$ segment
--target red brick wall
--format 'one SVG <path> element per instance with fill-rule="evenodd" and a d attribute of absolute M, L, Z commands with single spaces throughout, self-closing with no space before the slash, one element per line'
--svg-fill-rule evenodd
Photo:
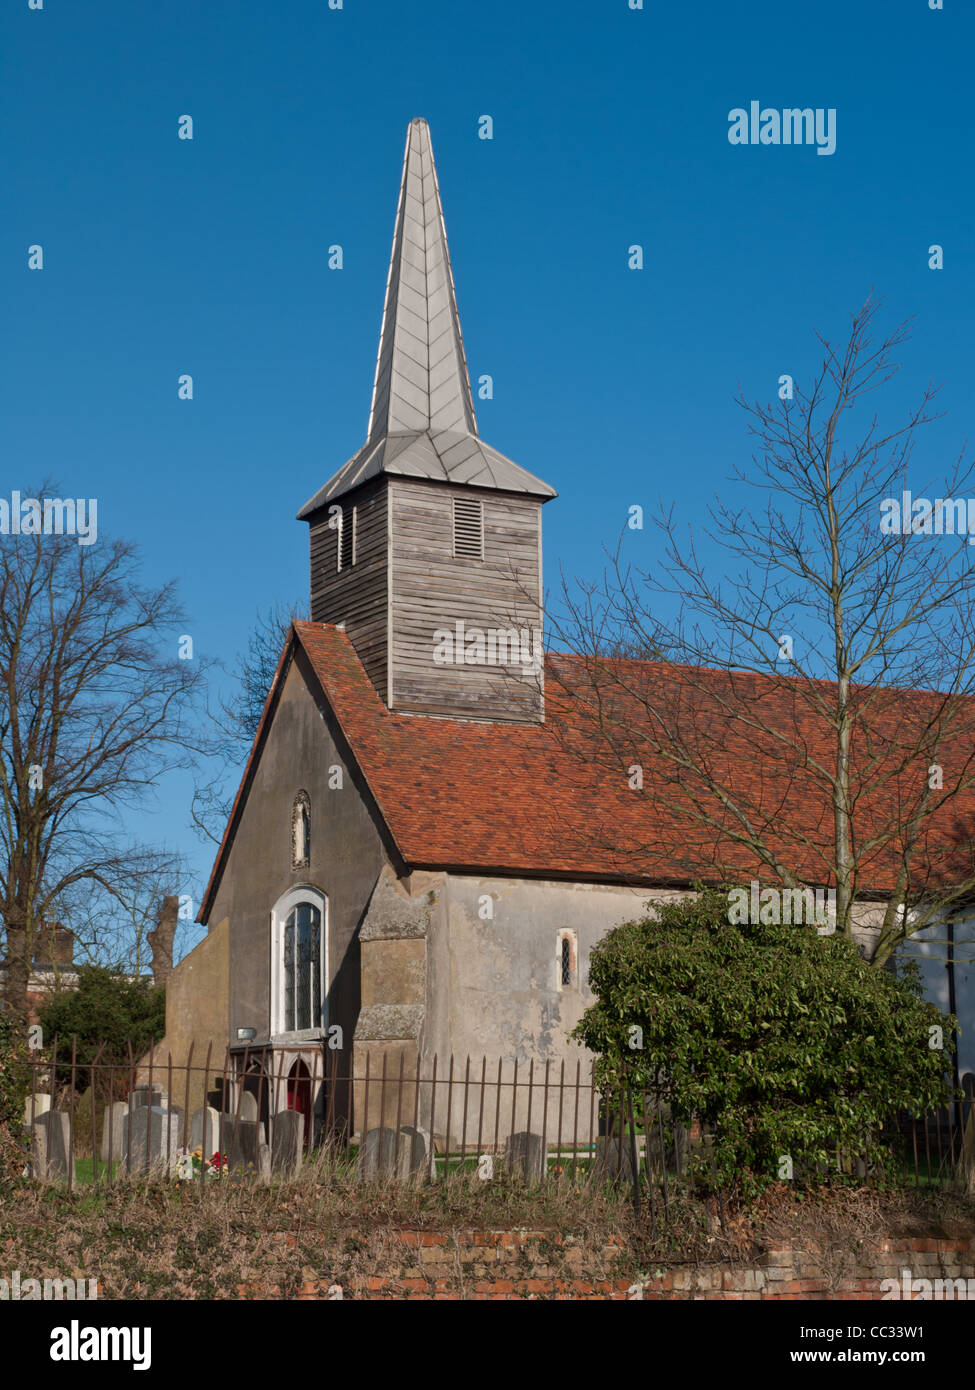
<path fill-rule="evenodd" d="M 337 1259 L 333 1278 L 305 1278 L 297 1296 L 302 1299 L 459 1300 L 668 1300 L 881 1300 L 883 1279 L 901 1280 L 903 1270 L 910 1270 L 913 1279 L 975 1279 L 975 1238 L 887 1240 L 855 1250 L 839 1248 L 794 1250 L 788 1245 L 772 1248 L 748 1264 L 658 1265 L 651 1276 L 640 1280 L 626 1276 L 627 1252 L 621 1238 L 601 1248 L 584 1248 L 580 1243 L 543 1232 L 467 1231 L 448 1233 L 400 1231 L 361 1237 L 363 1249 L 356 1271 L 346 1271 Z M 281 1298 L 281 1289 L 250 1283 L 238 1289 L 242 1298 Z"/>

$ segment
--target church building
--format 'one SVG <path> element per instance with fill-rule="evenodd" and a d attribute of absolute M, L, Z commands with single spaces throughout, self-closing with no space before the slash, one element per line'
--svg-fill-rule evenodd
<path fill-rule="evenodd" d="M 571 733 L 573 715 L 552 675 L 562 657 L 542 659 L 542 508 L 557 495 L 552 486 L 480 439 L 467 366 L 429 129 L 416 119 L 409 125 L 366 441 L 300 510 L 310 540 L 310 619 L 292 627 L 199 912 L 209 936 L 176 969 L 170 987 L 167 1043 L 175 1053 L 213 1041 L 271 1075 L 320 1076 L 330 1048 L 340 1051 L 343 1072 L 426 1073 L 434 1058 L 575 1062 L 586 1055 L 568 1036 L 588 1003 L 589 953 L 607 930 L 640 914 L 648 898 L 685 893 L 693 880 L 667 852 L 683 833 L 662 799 L 635 795 L 626 778 L 586 769 L 570 737 L 552 737 L 553 716 Z M 601 827 L 624 828 L 649 851 L 638 874 L 621 859 Z"/>
<path fill-rule="evenodd" d="M 374 1074 L 448 1055 L 523 1059 L 580 1056 L 566 1036 L 585 1008 L 587 952 L 609 926 L 634 914 L 645 895 L 603 873 L 578 874 L 553 839 L 544 803 L 559 775 L 545 731 L 542 659 L 542 508 L 556 490 L 481 439 L 476 420 L 428 125 L 416 119 L 409 125 L 366 442 L 297 514 L 310 528 L 310 621 L 294 623 L 200 910 L 210 935 L 177 971 L 171 1012 L 183 1037 L 228 1037 L 232 1051 L 263 1052 L 267 1075 L 311 1064 L 330 1036 L 360 1071 L 368 1061 Z"/>

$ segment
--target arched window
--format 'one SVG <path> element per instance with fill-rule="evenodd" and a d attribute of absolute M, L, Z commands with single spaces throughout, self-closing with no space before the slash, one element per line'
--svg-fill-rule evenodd
<path fill-rule="evenodd" d="M 320 1035 L 326 1027 L 327 951 L 327 899 L 315 889 L 299 888 L 285 895 L 272 912 L 271 1005 L 271 1034 L 293 1034 Z"/>
<path fill-rule="evenodd" d="M 309 866 L 310 858 L 310 799 L 306 791 L 302 790 L 297 795 L 293 804 L 292 827 L 292 867 L 296 868 Z"/>

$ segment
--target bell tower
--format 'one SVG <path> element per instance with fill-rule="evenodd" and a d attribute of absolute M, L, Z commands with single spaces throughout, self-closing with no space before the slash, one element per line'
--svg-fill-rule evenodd
<path fill-rule="evenodd" d="M 533 723 L 543 718 L 541 507 L 556 491 L 479 439 L 428 125 L 420 118 L 409 124 L 366 443 L 297 513 L 310 527 L 312 621 L 344 625 L 368 675 L 390 709 L 420 714 Z"/>

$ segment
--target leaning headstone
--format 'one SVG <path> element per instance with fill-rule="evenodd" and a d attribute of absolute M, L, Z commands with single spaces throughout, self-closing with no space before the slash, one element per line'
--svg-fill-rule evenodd
<path fill-rule="evenodd" d="M 305 1116 L 299 1112 L 292 1110 L 283 1110 L 274 1117 L 271 1150 L 271 1166 L 273 1171 L 288 1174 L 296 1173 L 300 1165 L 303 1151 L 305 1126 Z"/>
<path fill-rule="evenodd" d="M 505 1168 L 529 1181 L 540 1181 L 546 1174 L 546 1155 L 542 1136 L 528 1131 L 519 1131 L 509 1136 L 505 1141 L 504 1160 Z"/>
<path fill-rule="evenodd" d="M 384 1127 L 366 1131 L 359 1153 L 359 1175 L 361 1179 L 367 1180 L 382 1176 L 393 1176 L 396 1165 L 397 1135 L 394 1130 Z"/>
<path fill-rule="evenodd" d="M 32 1128 L 32 1168 L 35 1176 L 45 1181 L 68 1176 L 68 1157 L 70 1146 L 70 1116 L 66 1112 L 50 1110 L 36 1120 Z"/>
<path fill-rule="evenodd" d="M 596 1142 L 596 1150 L 591 1171 L 594 1180 L 605 1182 L 634 1182 L 633 1144 L 629 1136 L 622 1138 L 600 1136 Z"/>
<path fill-rule="evenodd" d="M 122 1156 L 128 1171 L 142 1171 L 159 1167 L 175 1171 L 179 1164 L 179 1149 L 181 1142 L 181 1125 L 178 1115 L 155 1105 L 148 1112 L 144 1108 L 132 1112 L 124 1124 Z"/>
<path fill-rule="evenodd" d="M 51 1096 L 47 1093 L 35 1093 L 32 1097 L 28 1095 L 24 1107 L 24 1126 L 28 1127 L 41 1116 L 49 1111 L 51 1107 Z"/>
<path fill-rule="evenodd" d="M 111 1149 L 111 1158 L 113 1162 L 122 1158 L 123 1143 L 129 1110 L 125 1102 L 115 1102 L 105 1108 L 100 1151 L 100 1159 L 108 1163 Z"/>
<path fill-rule="evenodd" d="M 432 1167 L 432 1146 L 430 1133 L 425 1128 L 408 1125 L 402 1127 L 399 1132 L 399 1142 L 396 1171 L 399 1179 L 407 1179 L 426 1172 L 430 1172 Z"/>
<path fill-rule="evenodd" d="M 263 1124 L 259 1122 L 240 1120 L 231 1123 L 226 1117 L 224 1123 L 224 1138 L 230 1171 L 254 1172 L 263 1177 L 270 1171 L 270 1152 L 266 1143 Z"/>
<path fill-rule="evenodd" d="M 220 1149 L 220 1113 L 210 1105 L 194 1112 L 191 1118 L 190 1139 L 191 1151 L 201 1146 L 204 1159 L 208 1160 Z"/>

